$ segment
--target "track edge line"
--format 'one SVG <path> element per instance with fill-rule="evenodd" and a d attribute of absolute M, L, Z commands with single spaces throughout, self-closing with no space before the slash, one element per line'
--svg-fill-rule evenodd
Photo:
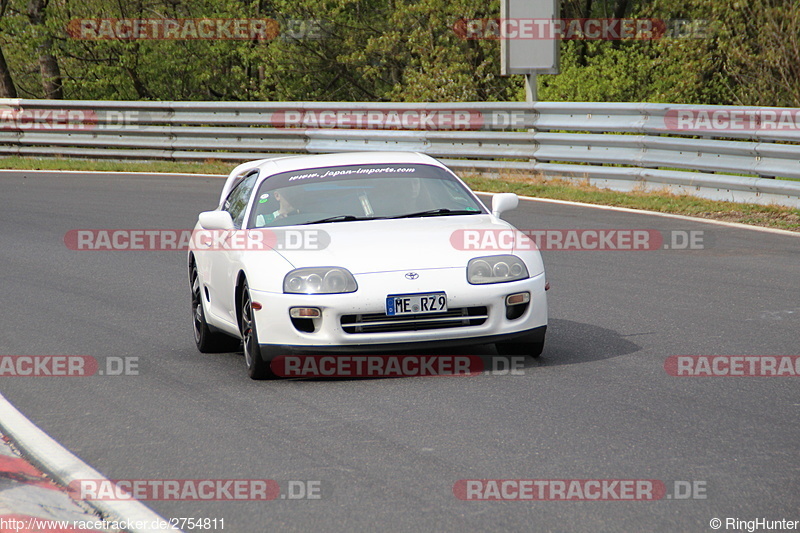
<path fill-rule="evenodd" d="M 66 488 L 70 482 L 82 479 L 96 479 L 107 480 L 107 478 L 79 458 L 38 427 L 9 402 L 4 396 L 0 393 L 0 429 L 7 436 L 11 438 L 24 457 Z M 105 514 L 119 517 L 120 521 L 133 522 L 143 522 L 166 521 L 162 517 L 137 500 L 121 501 L 86 500 L 87 504 Z M 141 533 L 165 530 L 146 528 L 129 528 L 125 530 L 131 533 Z"/>

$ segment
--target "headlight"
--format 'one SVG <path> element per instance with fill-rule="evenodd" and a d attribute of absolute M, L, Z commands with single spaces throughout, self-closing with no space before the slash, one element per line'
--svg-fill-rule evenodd
<path fill-rule="evenodd" d="M 357 284 L 352 274 L 347 269 L 336 267 L 319 267 L 317 268 L 302 268 L 291 271 L 284 278 L 283 287 L 284 293 L 315 294 L 348 293 L 357 291 Z"/>
<path fill-rule="evenodd" d="M 471 284 L 486 284 L 506 282 L 529 278 L 527 269 L 523 261 L 517 257 L 512 255 L 499 255 L 471 259 L 468 265 L 467 272 L 468 282 Z"/>

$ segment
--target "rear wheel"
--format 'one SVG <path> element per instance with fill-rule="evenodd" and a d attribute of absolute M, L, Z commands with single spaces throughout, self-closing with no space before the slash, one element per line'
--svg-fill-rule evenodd
<path fill-rule="evenodd" d="M 190 272 L 191 298 L 192 305 L 193 327 L 194 339 L 198 350 L 202 353 L 223 353 L 236 351 L 239 346 L 239 340 L 223 333 L 212 331 L 206 321 L 202 298 L 202 291 L 196 266 L 193 262 Z"/>
<path fill-rule="evenodd" d="M 275 377 L 270 368 L 270 361 L 265 361 L 262 357 L 253 312 L 251 299 L 248 285 L 245 280 L 241 290 L 241 296 L 240 329 L 242 337 L 243 351 L 249 377 L 256 380 L 271 378 Z"/>

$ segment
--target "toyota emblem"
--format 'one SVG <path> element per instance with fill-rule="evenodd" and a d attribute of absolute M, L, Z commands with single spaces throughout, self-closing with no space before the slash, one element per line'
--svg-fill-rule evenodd
<path fill-rule="evenodd" d="M 414 280 L 418 278 L 419 276 L 419 274 L 415 272 L 409 272 L 405 274 L 405 277 L 410 280 Z"/>

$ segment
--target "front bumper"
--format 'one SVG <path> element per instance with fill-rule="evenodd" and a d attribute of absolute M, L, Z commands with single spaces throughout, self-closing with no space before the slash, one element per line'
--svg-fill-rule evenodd
<path fill-rule="evenodd" d="M 419 279 L 409 280 L 404 277 L 406 270 L 357 275 L 358 290 L 352 293 L 315 295 L 275 293 L 251 290 L 252 300 L 261 304 L 262 308 L 254 313 L 259 340 L 263 351 L 365 352 L 483 344 L 523 337 L 534 338 L 543 337 L 547 321 L 547 308 L 544 272 L 528 279 L 505 283 L 481 285 L 470 285 L 465 278 L 463 268 L 418 270 Z M 385 300 L 387 295 L 435 292 L 447 293 L 448 309 L 485 308 L 486 319 L 479 323 L 464 321 L 465 326 L 397 331 L 371 331 L 354 333 L 352 327 L 344 329 L 341 317 L 385 313 Z M 321 317 L 307 320 L 313 322 L 313 331 L 301 331 L 289 315 L 291 307 L 315 307 L 321 310 Z M 528 292 L 531 300 L 519 317 L 507 318 L 506 296 L 520 292 Z"/>

